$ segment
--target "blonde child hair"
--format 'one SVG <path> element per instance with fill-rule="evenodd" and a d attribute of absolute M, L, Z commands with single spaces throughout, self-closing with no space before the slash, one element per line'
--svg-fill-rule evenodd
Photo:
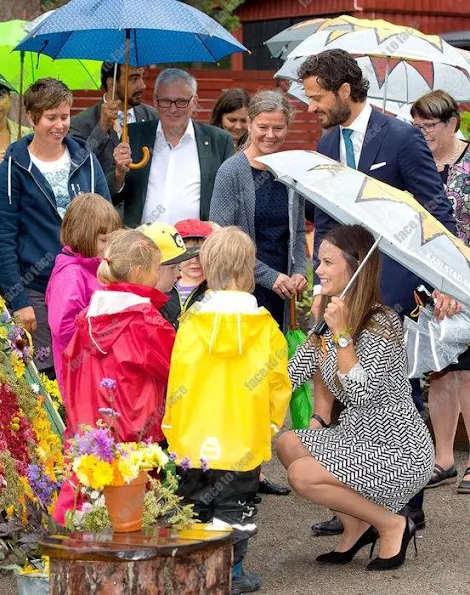
<path fill-rule="evenodd" d="M 103 259 L 98 268 L 97 275 L 99 281 L 104 285 L 122 282 L 140 283 L 138 281 L 151 271 L 153 266 L 160 265 L 161 256 L 159 248 L 153 241 L 141 232 L 133 229 L 122 229 L 112 232 L 108 239 Z"/>
<path fill-rule="evenodd" d="M 98 194 L 92 193 L 83 193 L 74 198 L 65 213 L 61 228 L 60 239 L 63 246 L 68 246 L 76 253 L 89 258 L 97 255 L 97 242 L 99 234 L 106 234 L 122 228 L 121 218 L 111 203 Z"/>
<path fill-rule="evenodd" d="M 251 238 L 241 229 L 235 226 L 229 226 L 215 230 L 204 242 L 199 254 L 201 264 L 209 289 L 218 290 L 233 289 L 232 283 L 236 284 L 236 289 L 240 291 L 252 292 L 255 286 L 254 273 L 256 254 L 256 247 Z"/>

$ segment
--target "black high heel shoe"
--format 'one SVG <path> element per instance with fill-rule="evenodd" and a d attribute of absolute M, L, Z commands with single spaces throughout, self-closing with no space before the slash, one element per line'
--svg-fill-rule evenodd
<path fill-rule="evenodd" d="M 405 561 L 408 545 L 412 538 L 414 542 L 415 552 L 416 556 L 418 553 L 416 541 L 416 527 L 412 520 L 408 517 L 406 517 L 406 523 L 399 553 L 391 558 L 382 558 L 378 557 L 368 564 L 367 570 L 372 571 L 382 571 L 395 569 L 403 565 Z"/>
<path fill-rule="evenodd" d="M 371 558 L 377 541 L 379 537 L 377 530 L 371 526 L 365 532 L 350 549 L 344 552 L 340 552 L 332 551 L 321 555 L 316 558 L 316 562 L 343 565 L 351 562 L 358 551 L 370 543 L 371 547 L 369 558 Z"/>

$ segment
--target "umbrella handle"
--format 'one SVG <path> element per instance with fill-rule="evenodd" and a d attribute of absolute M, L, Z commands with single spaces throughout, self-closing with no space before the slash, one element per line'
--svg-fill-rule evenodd
<path fill-rule="evenodd" d="M 122 142 L 128 142 L 128 125 L 127 121 L 128 103 L 128 89 L 129 67 L 130 36 L 130 29 L 126 29 L 125 52 L 125 88 L 123 114 L 123 123 L 121 139 Z M 143 168 L 148 164 L 150 157 L 150 152 L 147 146 L 143 146 L 142 151 L 143 157 L 139 163 L 130 163 L 128 166 L 130 170 L 137 170 Z"/>
<path fill-rule="evenodd" d="M 296 296 L 294 295 L 290 300 L 289 307 L 290 313 L 289 328 L 290 330 L 294 330 L 298 329 L 296 313 Z"/>

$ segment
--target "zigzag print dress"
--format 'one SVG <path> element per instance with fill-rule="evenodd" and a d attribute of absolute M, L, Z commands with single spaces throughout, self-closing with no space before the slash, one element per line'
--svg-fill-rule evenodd
<path fill-rule="evenodd" d="M 407 376 L 407 363 L 401 322 L 396 313 L 387 309 L 388 315 L 377 311 L 370 320 L 382 331 L 362 330 L 354 347 L 360 363 L 345 375 L 338 376 L 336 349 L 329 330 L 325 335 L 327 346 L 326 355 L 309 341 L 301 346 L 289 362 L 289 373 L 294 389 L 311 379 L 319 365 L 323 381 L 337 399 L 345 405 L 336 427 L 311 430 L 297 430 L 296 434 L 312 455 L 336 478 L 365 497 L 397 513 L 428 481 L 434 469 L 434 449 L 430 435 L 412 400 L 411 389 Z"/>

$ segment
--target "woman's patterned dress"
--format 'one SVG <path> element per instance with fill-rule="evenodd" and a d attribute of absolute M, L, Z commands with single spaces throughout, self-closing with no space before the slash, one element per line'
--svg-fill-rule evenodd
<path fill-rule="evenodd" d="M 434 450 L 430 434 L 412 401 L 410 384 L 407 377 L 407 364 L 401 322 L 395 312 L 387 310 L 388 314 L 378 311 L 371 318 L 380 331 L 364 330 L 359 335 L 355 348 L 359 363 L 346 375 L 338 376 L 336 347 L 331 340 L 331 331 L 325 334 L 327 349 L 326 355 L 308 341 L 300 347 L 289 363 L 289 373 L 294 389 L 311 378 L 319 365 L 324 383 L 338 400 L 345 405 L 337 426 L 325 429 L 297 430 L 296 434 L 315 459 L 340 481 L 365 497 L 395 512 L 399 511 L 427 483 L 434 469 Z"/>

